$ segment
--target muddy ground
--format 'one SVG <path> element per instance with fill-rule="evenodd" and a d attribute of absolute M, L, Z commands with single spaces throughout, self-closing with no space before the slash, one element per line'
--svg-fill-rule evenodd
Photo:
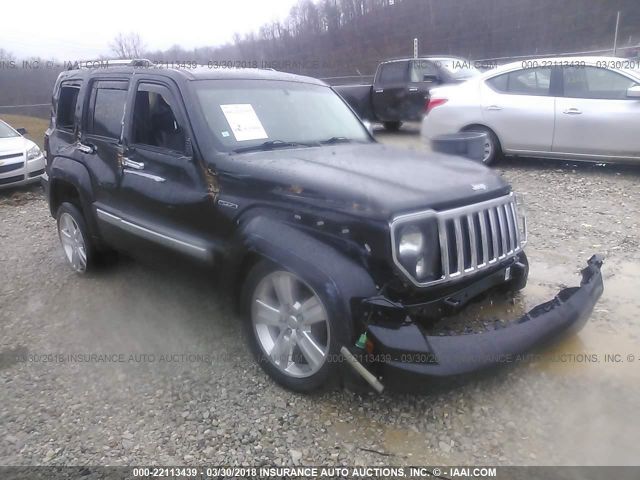
<path fill-rule="evenodd" d="M 538 360 L 522 363 L 459 387 L 418 394 L 363 395 L 342 391 L 302 397 L 284 390 L 270 381 L 254 363 L 239 332 L 238 317 L 211 274 L 177 262 L 123 259 L 96 275 L 79 278 L 66 265 L 39 186 L 0 192 L 0 464 L 333 464 L 499 464 L 636 464 L 640 454 L 637 438 L 640 422 L 636 413 L 640 391 L 640 168 L 584 165 L 521 159 L 501 163 L 496 169 L 525 196 L 530 229 L 528 251 L 531 267 L 529 286 L 511 302 L 482 302 L 471 307 L 469 315 L 509 318 L 551 297 L 562 287 L 579 283 L 579 271 L 593 252 L 605 254 L 605 292 L 588 325 L 579 334 L 544 352 Z M 376 132 L 382 141 L 406 148 L 422 148 L 411 126 L 395 134 Z M 110 361 L 87 358 L 92 353 L 112 356 Z M 620 354 L 620 362 L 605 361 L 605 354 Z"/>

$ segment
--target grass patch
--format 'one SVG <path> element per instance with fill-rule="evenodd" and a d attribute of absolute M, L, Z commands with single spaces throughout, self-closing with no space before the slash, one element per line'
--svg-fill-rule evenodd
<path fill-rule="evenodd" d="M 0 114 L 0 118 L 14 128 L 26 128 L 27 132 L 26 138 L 27 138 L 35 142 L 42 150 L 43 147 L 44 135 L 49 124 L 48 120 L 35 117 L 20 115 Z"/>

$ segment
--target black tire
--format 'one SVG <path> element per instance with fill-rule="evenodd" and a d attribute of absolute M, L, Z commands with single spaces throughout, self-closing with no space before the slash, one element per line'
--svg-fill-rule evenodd
<path fill-rule="evenodd" d="M 246 335 L 252 353 L 263 370 L 277 383 L 293 391 L 305 393 L 337 386 L 339 382 L 341 362 L 337 361 L 340 354 L 340 348 L 349 336 L 349 327 L 345 321 L 338 322 L 337 310 L 330 299 L 324 294 L 320 288 L 313 288 L 308 280 L 300 277 L 267 260 L 261 260 L 251 269 L 244 282 L 240 300 Z M 263 279 L 266 283 L 270 277 L 283 273 L 295 276 L 299 280 L 319 299 L 325 309 L 328 326 L 327 352 L 321 367 L 314 373 L 301 378 L 285 373 L 267 353 L 263 347 L 256 326 L 252 317 L 254 298 L 263 284 Z M 296 358 L 303 359 L 302 349 L 297 351 Z M 274 325 L 274 329 L 280 328 Z"/>
<path fill-rule="evenodd" d="M 400 128 L 403 122 L 399 121 L 385 121 L 387 122 L 383 122 L 383 125 L 386 130 L 390 132 L 397 132 Z"/>
<path fill-rule="evenodd" d="M 466 129 L 464 131 L 483 133 L 487 136 L 487 142 L 485 145 L 485 152 L 488 152 L 487 156 L 481 161 L 486 165 L 491 165 L 502 159 L 503 155 L 500 143 L 494 132 L 489 128 L 481 126 L 473 126 Z"/>
<path fill-rule="evenodd" d="M 65 257 L 71 266 L 77 273 L 82 274 L 93 271 L 95 268 L 97 257 L 97 250 L 88 229 L 83 215 L 79 208 L 73 204 L 68 202 L 63 202 L 59 207 L 56 213 L 56 218 L 59 236 Z M 69 244 L 66 247 L 62 237 L 68 238 L 65 234 L 65 224 L 69 219 L 70 216 L 81 237 L 84 248 L 84 260 L 79 264 L 75 264 L 69 256 L 68 250 Z M 79 244 L 75 243 L 76 247 Z"/>

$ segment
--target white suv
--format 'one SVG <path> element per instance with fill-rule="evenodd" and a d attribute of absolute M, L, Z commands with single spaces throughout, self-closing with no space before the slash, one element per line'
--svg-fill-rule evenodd
<path fill-rule="evenodd" d="M 43 154 L 37 145 L 23 136 L 27 132 L 22 129 L 16 130 L 0 119 L 0 188 L 21 185 L 39 180 L 45 173 L 45 159 Z"/>

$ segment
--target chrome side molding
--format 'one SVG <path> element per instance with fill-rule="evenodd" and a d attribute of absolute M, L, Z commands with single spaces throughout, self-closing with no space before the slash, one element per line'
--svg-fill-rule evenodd
<path fill-rule="evenodd" d="M 146 239 L 166 247 L 197 258 L 209 261 L 212 257 L 210 250 L 206 247 L 195 244 L 191 241 L 184 240 L 153 229 L 142 226 L 101 209 L 97 207 L 96 211 L 98 219 L 106 223 L 119 228 L 130 233 Z"/>

